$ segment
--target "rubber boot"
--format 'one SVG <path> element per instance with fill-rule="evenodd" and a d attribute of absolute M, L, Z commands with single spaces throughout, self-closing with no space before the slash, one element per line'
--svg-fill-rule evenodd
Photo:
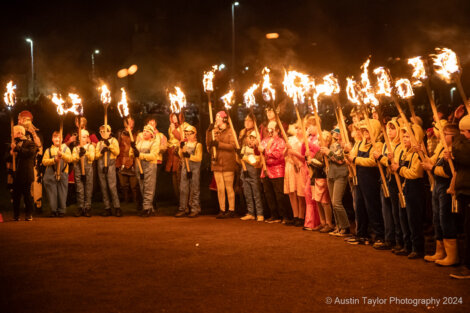
<path fill-rule="evenodd" d="M 457 239 L 444 239 L 444 247 L 447 255 L 445 259 L 440 260 L 436 260 L 435 263 L 441 266 L 450 266 L 458 264 L 459 262 L 458 252 Z"/>
<path fill-rule="evenodd" d="M 442 240 L 436 240 L 436 251 L 434 255 L 426 255 L 424 258 L 425 261 L 431 262 L 435 262 L 436 260 L 440 260 L 445 258 L 446 254 L 445 253 L 444 245 Z"/>

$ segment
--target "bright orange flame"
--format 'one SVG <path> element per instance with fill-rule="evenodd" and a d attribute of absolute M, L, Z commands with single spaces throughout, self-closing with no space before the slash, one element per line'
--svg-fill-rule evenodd
<path fill-rule="evenodd" d="M 435 72 L 444 80 L 449 83 L 450 83 L 452 79 L 452 75 L 460 72 L 460 68 L 458 58 L 455 52 L 447 48 L 436 48 L 437 54 L 431 56 L 433 59 Z"/>
<path fill-rule="evenodd" d="M 111 95 L 110 91 L 105 84 L 100 87 L 101 91 L 101 100 L 104 105 L 108 105 L 111 101 Z"/>
<path fill-rule="evenodd" d="M 10 109 L 14 106 L 16 102 L 16 98 L 15 93 L 16 85 L 13 85 L 13 82 L 11 81 L 6 85 L 7 90 L 4 95 L 4 101 L 8 108 Z"/>
<path fill-rule="evenodd" d="M 82 100 L 78 94 L 69 93 L 69 95 L 68 95 L 71 100 L 72 106 L 66 110 L 66 113 L 70 112 L 76 115 L 81 115 L 82 113 L 83 108 L 82 105 Z"/>
<path fill-rule="evenodd" d="M 360 68 L 364 70 L 361 74 L 361 83 L 362 87 L 361 91 L 362 101 L 365 104 L 371 104 L 375 106 L 377 106 L 379 103 L 376 97 L 375 96 L 374 91 L 371 85 L 369 78 L 368 68 L 370 63 L 370 57 Z"/>
<path fill-rule="evenodd" d="M 284 81 L 283 80 L 284 89 L 288 96 L 292 98 L 294 105 L 298 105 L 300 103 L 304 103 L 305 99 L 305 94 L 309 89 L 309 76 L 305 74 L 300 73 L 296 71 L 289 71 L 285 72 Z"/>
<path fill-rule="evenodd" d="M 234 99 L 234 90 L 230 90 L 228 93 L 221 97 L 221 99 L 224 103 L 225 108 L 228 110 L 230 109 L 233 103 Z"/>
<path fill-rule="evenodd" d="M 275 91 L 272 87 L 270 80 L 270 69 L 266 67 L 265 67 L 262 72 L 263 76 L 263 80 L 262 89 L 263 99 L 267 102 L 276 100 L 275 99 Z"/>
<path fill-rule="evenodd" d="M 186 107 L 186 99 L 185 95 L 181 90 L 179 87 L 175 87 L 176 92 L 175 94 L 171 93 L 169 93 L 170 104 L 170 108 L 172 112 L 177 114 L 181 112 L 182 108 Z"/>
<path fill-rule="evenodd" d="M 389 97 L 391 96 L 392 88 L 390 78 L 387 72 L 384 67 L 379 67 L 374 70 L 374 74 L 377 75 L 377 82 L 376 93 L 377 95 L 381 95 Z"/>
<path fill-rule="evenodd" d="M 412 78 L 412 82 L 413 86 L 418 87 L 422 86 L 424 80 L 427 78 L 423 60 L 422 60 L 420 56 L 408 59 L 408 64 L 410 64 L 413 68 Z"/>
<path fill-rule="evenodd" d="M 64 115 L 67 111 L 65 107 L 64 108 L 65 101 L 63 100 L 61 95 L 56 93 L 53 93 L 52 99 L 51 99 L 53 103 L 57 106 L 57 113 L 60 115 Z"/>
<path fill-rule="evenodd" d="M 117 106 L 119 113 L 122 118 L 125 118 L 129 116 L 129 108 L 127 100 L 127 96 L 126 92 L 124 88 L 121 88 L 121 99 L 118 103 Z"/>
<path fill-rule="evenodd" d="M 257 84 L 253 84 L 244 94 L 244 101 L 246 105 L 247 108 L 249 108 L 253 107 L 256 103 L 256 99 L 254 95 L 254 92 L 258 89 L 259 85 Z"/>
<path fill-rule="evenodd" d="M 408 79 L 399 79 L 395 81 L 395 86 L 397 90 L 397 92 L 400 98 L 404 99 L 408 99 L 413 97 L 414 95 L 411 83 L 410 82 Z"/>
<path fill-rule="evenodd" d="M 354 104 L 359 105 L 360 105 L 360 96 L 358 90 L 361 88 L 357 85 L 359 84 L 352 78 L 354 77 L 348 77 L 347 80 L 347 84 L 346 91 L 349 101 Z"/>
<path fill-rule="evenodd" d="M 318 94 L 322 94 L 326 96 L 330 96 L 334 94 L 338 94 L 340 92 L 340 88 L 338 80 L 334 75 L 332 72 L 331 74 L 325 75 L 323 78 L 323 84 L 317 85 L 315 89 Z"/>
<path fill-rule="evenodd" d="M 217 65 L 212 66 L 212 71 L 210 71 L 204 72 L 203 81 L 204 90 L 205 92 L 209 92 L 213 91 L 213 79 L 215 75 L 215 71 L 217 70 Z"/>

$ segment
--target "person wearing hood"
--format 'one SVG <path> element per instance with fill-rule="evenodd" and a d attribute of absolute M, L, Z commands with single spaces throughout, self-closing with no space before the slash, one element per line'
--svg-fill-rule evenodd
<path fill-rule="evenodd" d="M 260 222 L 264 221 L 263 207 L 260 190 L 261 181 L 260 180 L 260 170 L 261 166 L 260 153 L 258 149 L 259 141 L 258 141 L 256 132 L 254 128 L 254 121 L 252 115 L 247 115 L 245 119 L 245 128 L 240 132 L 239 139 L 242 147 L 241 148 L 242 162 L 244 160 L 247 171 L 246 173 L 241 172 L 241 179 L 243 184 L 243 188 L 247 209 L 247 214 L 240 220 L 256 220 Z"/>
<path fill-rule="evenodd" d="M 356 166 L 358 185 L 356 186 L 354 199 L 356 212 L 356 228 L 357 226 L 356 236 L 347 241 L 351 244 L 365 244 L 369 241 L 368 236 L 368 227 L 370 226 L 375 236 L 374 248 L 379 248 L 384 245 L 384 223 L 381 209 L 380 194 L 381 183 L 379 170 L 375 159 L 373 153 L 376 148 L 379 152 L 382 148 L 382 142 L 372 142 L 372 140 L 378 137 L 380 132 L 380 122 L 374 119 L 370 119 L 371 128 L 369 129 L 367 124 L 362 121 L 359 126 L 362 134 L 362 140 L 352 149 L 348 158 L 350 163 Z"/>
<path fill-rule="evenodd" d="M 190 124 L 180 120 L 184 120 L 183 115 L 177 116 L 179 115 L 175 113 L 171 113 L 169 116 L 170 123 L 168 131 L 168 135 L 167 148 L 166 152 L 167 154 L 167 158 L 165 166 L 165 170 L 167 173 L 171 173 L 172 179 L 173 188 L 175 197 L 179 199 L 180 173 L 181 165 L 181 160 L 179 156 L 179 149 L 183 146 L 182 137 L 184 135 L 179 132 Z"/>
<path fill-rule="evenodd" d="M 470 279 L 470 156 L 470 115 L 465 115 L 459 122 L 460 135 L 455 137 L 452 144 L 452 153 L 446 152 L 445 151 L 444 158 L 447 159 L 453 158 L 456 172 L 454 188 L 454 191 L 458 201 L 458 208 L 464 215 L 464 235 L 465 233 L 464 246 L 465 252 L 463 266 L 456 272 L 449 275 L 453 278 L 458 279 Z"/>
<path fill-rule="evenodd" d="M 44 187 L 48 198 L 51 209 L 51 217 L 63 217 L 65 216 L 68 187 L 68 179 L 69 163 L 72 162 L 72 155 L 70 150 L 66 144 L 62 142 L 61 134 L 56 130 L 52 135 L 52 139 L 53 145 L 45 151 L 42 161 L 43 164 L 46 168 L 43 179 L 44 183 Z M 59 177 L 56 177 L 57 170 L 59 173 Z"/>
<path fill-rule="evenodd" d="M 114 215 L 112 213 L 110 197 L 114 208 L 116 216 L 121 218 L 122 212 L 120 208 L 120 202 L 117 190 L 116 166 L 115 165 L 116 159 L 120 152 L 118 140 L 111 135 L 111 127 L 108 125 L 102 125 L 100 128 L 100 135 L 102 139 L 99 141 L 95 148 L 95 158 L 97 161 L 98 176 L 101 188 L 105 210 L 102 215 L 106 217 Z M 107 166 L 105 166 L 104 157 L 107 156 Z"/>
<path fill-rule="evenodd" d="M 32 140 L 28 139 L 25 135 L 26 132 L 23 126 L 19 125 L 13 126 L 13 135 L 14 139 L 11 145 L 10 154 L 16 156 L 16 171 L 13 180 L 12 189 L 12 194 L 14 218 L 15 221 L 19 221 L 21 196 L 23 200 L 25 208 L 25 221 L 32 221 L 33 201 L 31 193 L 31 185 L 34 179 L 34 169 L 35 157 L 38 149 L 36 145 Z"/>
<path fill-rule="evenodd" d="M 423 227 L 424 205 L 423 200 L 425 196 L 424 181 L 423 176 L 424 170 L 422 166 L 421 161 L 415 147 L 412 147 L 411 139 L 407 127 L 401 127 L 401 133 L 403 144 L 403 148 L 398 159 L 399 162 L 392 162 L 391 169 L 399 174 L 404 179 L 403 188 L 403 192 L 405 197 L 406 205 L 405 209 L 401 208 L 400 215 L 404 241 L 404 248 L 396 253 L 396 255 L 406 255 L 410 259 L 414 259 L 423 258 L 424 254 L 424 242 Z M 420 127 L 415 124 L 413 126 L 413 133 L 419 145 L 423 141 L 424 134 Z"/>
<path fill-rule="evenodd" d="M 216 149 L 216 159 L 212 161 L 211 166 L 217 186 L 218 199 L 220 211 L 216 218 L 221 219 L 235 217 L 235 199 L 234 184 L 235 172 L 237 171 L 238 167 L 236 159 L 236 144 L 234 136 L 228 124 L 228 117 L 226 111 L 219 111 L 216 115 L 214 124 L 211 124 L 206 132 L 206 145 L 209 152 L 215 147 Z M 228 213 L 225 205 L 226 203 L 226 193 L 228 198 L 229 208 Z M 212 140 L 211 131 L 214 130 L 214 140 Z"/>
<path fill-rule="evenodd" d="M 156 180 L 158 155 L 160 146 L 160 137 L 155 138 L 155 128 L 149 124 L 144 127 L 141 139 L 137 143 L 132 141 L 131 146 L 132 148 L 129 152 L 130 156 L 134 158 L 138 158 L 140 161 L 143 173 L 141 175 L 139 166 L 135 166 L 136 176 L 138 180 L 143 201 L 143 206 L 142 217 L 150 217 L 154 211 L 153 204 Z"/>
<path fill-rule="evenodd" d="M 458 263 L 458 248 L 457 244 L 458 220 L 458 215 L 452 212 L 452 196 L 446 191 L 450 188 L 452 173 L 449 163 L 444 157 L 444 148 L 440 142 L 436 148 L 433 155 L 422 163 L 424 170 L 429 170 L 433 173 L 435 184 L 432 193 L 432 202 L 433 216 L 434 234 L 436 242 L 436 249 L 434 255 L 427 255 L 424 257 L 425 261 L 434 262 L 439 265 L 446 266 L 450 266 Z M 455 124 L 449 124 L 444 120 L 440 120 L 439 124 L 434 125 L 436 135 L 439 139 L 442 128 L 446 145 L 451 147 L 453 137 L 459 134 L 459 127 Z"/>
<path fill-rule="evenodd" d="M 81 132 L 80 144 L 76 145 L 73 149 L 72 154 L 72 159 L 75 175 L 75 179 L 78 207 L 75 216 L 78 217 L 82 216 L 91 217 L 91 205 L 93 194 L 93 163 L 95 156 L 95 148 L 90 140 L 89 132 L 83 129 Z M 81 164 L 80 158 L 84 157 L 84 175 L 82 175 Z"/>
<path fill-rule="evenodd" d="M 381 151 L 376 150 L 373 154 L 375 159 L 379 161 L 387 170 L 387 185 L 389 190 L 390 198 L 385 197 L 382 188 L 381 193 L 382 212 L 384 221 L 385 237 L 385 245 L 381 248 L 386 249 L 392 249 L 393 254 L 403 248 L 403 235 L 400 223 L 400 206 L 399 191 L 396 180 L 391 172 L 390 167 L 393 160 L 397 163 L 402 147 L 400 137 L 400 127 L 396 118 L 392 118 L 386 125 L 387 134 L 390 140 L 391 145 L 390 149 L 385 143 Z"/>
<path fill-rule="evenodd" d="M 197 141 L 197 128 L 188 124 L 184 130 L 185 144 L 180 150 L 180 157 L 182 160 L 187 159 L 190 171 L 188 172 L 184 161 L 181 165 L 180 190 L 180 194 L 179 209 L 175 216 L 176 217 L 181 217 L 186 216 L 191 218 L 195 218 L 201 213 L 200 200 L 200 170 L 202 158 L 202 144 Z"/>

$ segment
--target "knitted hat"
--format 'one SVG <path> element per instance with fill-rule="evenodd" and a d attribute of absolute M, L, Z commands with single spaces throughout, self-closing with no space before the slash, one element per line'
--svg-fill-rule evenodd
<path fill-rule="evenodd" d="M 466 115 L 460 120 L 459 125 L 459 129 L 462 130 L 470 130 L 470 115 Z"/>
<path fill-rule="evenodd" d="M 220 111 L 215 114 L 222 118 L 227 118 L 227 113 L 224 111 Z"/>
<path fill-rule="evenodd" d="M 196 133 L 197 131 L 195 127 L 189 124 L 188 123 L 184 129 L 184 132 L 191 132 Z"/>
<path fill-rule="evenodd" d="M 31 112 L 26 110 L 23 111 L 18 114 L 19 118 L 28 118 L 32 120 L 33 120 L 33 116 Z"/>
<path fill-rule="evenodd" d="M 150 132 L 153 137 L 155 134 L 155 128 L 151 125 L 145 125 L 143 129 L 145 131 L 146 131 Z"/>

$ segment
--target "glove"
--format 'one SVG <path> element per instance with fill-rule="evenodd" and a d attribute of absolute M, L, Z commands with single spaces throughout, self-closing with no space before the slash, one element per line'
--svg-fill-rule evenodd
<path fill-rule="evenodd" d="M 103 141 L 106 146 L 109 146 L 110 144 L 109 140 L 108 139 L 104 139 Z"/>
<path fill-rule="evenodd" d="M 82 182 L 85 182 L 86 180 L 86 175 L 81 175 L 80 179 L 81 179 Z"/>
<path fill-rule="evenodd" d="M 248 178 L 249 176 L 247 169 L 246 171 L 243 171 L 243 176 L 244 178 Z"/>
<path fill-rule="evenodd" d="M 190 158 L 190 154 L 187 152 L 183 152 L 182 154 L 184 158 Z"/>
<path fill-rule="evenodd" d="M 181 141 L 180 144 L 180 148 L 183 148 L 185 144 L 185 141 Z"/>
<path fill-rule="evenodd" d="M 186 173 L 187 179 L 191 179 L 192 177 L 192 172 L 188 172 Z"/>
<path fill-rule="evenodd" d="M 103 174 L 107 174 L 108 172 L 108 167 L 103 167 L 103 171 L 102 169 L 103 173 Z"/>
<path fill-rule="evenodd" d="M 103 154 L 107 152 L 109 152 L 109 148 L 107 147 L 103 147 L 101 151 L 102 155 Z"/>
<path fill-rule="evenodd" d="M 241 148 L 237 149 L 236 148 L 236 152 L 239 157 L 242 158 L 241 149 Z"/>
<path fill-rule="evenodd" d="M 133 149 L 136 149 L 136 143 L 135 142 L 131 142 L 131 144 L 130 144 Z"/>
<path fill-rule="evenodd" d="M 140 156 L 140 154 L 139 150 L 135 149 L 133 149 L 134 156 L 137 158 L 141 157 Z"/>
<path fill-rule="evenodd" d="M 86 152 L 85 148 L 81 147 L 79 149 L 79 156 L 82 157 L 86 154 Z"/>
<path fill-rule="evenodd" d="M 211 140 L 210 146 L 213 147 L 218 148 L 219 142 L 216 140 L 212 141 Z"/>
<path fill-rule="evenodd" d="M 125 130 L 121 133 L 126 136 L 130 136 L 129 132 L 126 130 Z"/>

